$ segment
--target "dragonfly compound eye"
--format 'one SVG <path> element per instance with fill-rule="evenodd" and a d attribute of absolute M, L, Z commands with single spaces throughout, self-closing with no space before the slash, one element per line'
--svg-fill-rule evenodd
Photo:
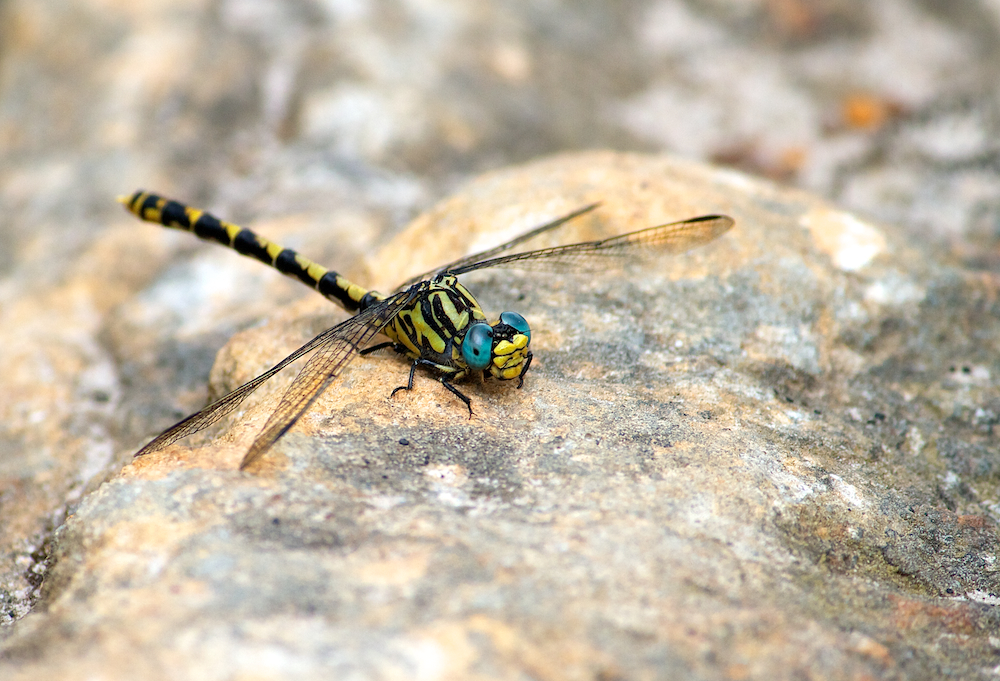
<path fill-rule="evenodd" d="M 515 329 L 517 333 L 525 335 L 530 343 L 531 335 L 530 328 L 525 318 L 517 312 L 505 311 L 500 316 L 500 322 L 508 325 Z"/>
<path fill-rule="evenodd" d="M 491 326 L 485 323 L 479 322 L 469 326 L 461 347 L 462 356 L 468 366 L 475 370 L 482 370 L 487 368 L 490 364 L 493 341 L 493 330 Z"/>

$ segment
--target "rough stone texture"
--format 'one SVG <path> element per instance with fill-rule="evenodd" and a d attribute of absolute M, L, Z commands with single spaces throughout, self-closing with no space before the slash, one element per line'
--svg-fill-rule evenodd
<path fill-rule="evenodd" d="M 803 315 L 805 328 L 762 322 L 740 343 L 750 358 L 778 357 L 796 370 L 761 369 L 755 379 L 810 413 L 836 376 L 865 376 L 837 389 L 852 396 L 845 439 L 867 443 L 870 460 L 858 473 L 913 503 L 897 542 L 877 555 L 939 594 L 939 586 L 954 578 L 953 592 L 990 600 L 973 558 L 958 566 L 937 562 L 939 542 L 975 551 L 998 518 L 990 330 L 997 255 L 999 10 L 995 0 L 628 0 L 622 2 L 176 0 L 109 3 L 107 0 L 8 0 L 0 5 L 0 637 L 24 649 L 31 619 L 19 622 L 39 596 L 51 555 L 53 531 L 152 434 L 204 403 L 207 378 L 218 349 L 233 337 L 217 363 L 216 390 L 264 367 L 313 332 L 342 317 L 280 277 L 186 236 L 135 223 L 110 199 L 144 185 L 242 221 L 364 282 L 395 283 L 408 258 L 375 264 L 370 256 L 415 215 L 476 174 L 552 152 L 607 147 L 710 159 L 810 189 L 858 215 L 899 224 L 904 236 L 885 243 L 895 258 L 901 243 L 934 243 L 937 253 L 899 262 L 903 275 L 878 281 L 862 293 L 870 318 L 836 339 L 844 321 Z M 620 318 L 587 317 L 567 323 L 538 314 L 555 303 L 496 298 L 489 276 L 481 289 L 491 309 L 521 308 L 550 338 L 534 374 L 568 372 L 575 381 L 604 379 L 606 369 L 579 359 L 579 332 Z M 810 563 L 851 569 L 852 552 L 839 550 L 852 534 L 817 530 L 812 516 L 782 516 Z M 475 216 L 486 230 L 525 225 L 570 201 L 545 198 L 539 186 Z M 933 626 L 950 621 L 955 628 L 934 641 L 944 649 L 966 636 L 952 610 L 894 600 L 908 643 L 914 632 L 933 639 Z M 636 334 L 613 356 L 623 379 L 639 381 L 658 337 Z M 851 251 L 816 227 L 812 236 L 819 251 L 851 267 Z M 353 368 L 396 383 L 398 361 L 382 356 Z M 430 383 L 401 403 L 411 410 L 431 396 L 442 412 L 455 406 Z M 596 227 L 616 229 L 639 218 L 608 202 Z M 514 410 L 529 391 L 469 388 Z M 669 340 L 712 339 L 696 335 L 680 315 L 696 304 L 672 301 L 671 318 L 685 334 Z M 995 667 L 987 652 L 963 657 L 952 675 Z M 704 275 L 689 263 L 670 264 L 679 286 Z M 706 675 L 749 675 L 750 667 L 713 665 Z M 653 220 L 672 210 L 656 202 L 637 208 Z M 464 226 L 461 211 L 434 212 L 434 219 Z M 951 271 L 937 265 L 946 247 L 961 266 Z M 841 290 L 796 292 L 816 298 L 859 294 Z M 249 412 L 244 427 L 252 431 L 265 411 Z M 601 288 L 581 304 L 606 305 Z M 642 316 L 636 299 L 626 296 L 630 316 Z M 508 659 L 528 655 L 510 639 Z M 429 265 L 452 246 L 421 256 Z M 208 467 L 221 464 L 220 452 L 206 453 Z M 739 335 L 728 322 L 718 342 Z M 521 283 L 496 295 L 526 294 Z M 302 425 L 330 434 L 332 424 Z M 607 345 L 583 347 L 585 358 Z"/>
<path fill-rule="evenodd" d="M 488 272 L 470 278 L 488 310 L 519 308 L 531 319 L 537 360 L 522 390 L 492 383 L 468 386 L 477 414 L 470 421 L 459 402 L 425 376 L 413 393 L 387 396 L 406 377 L 406 363 L 388 355 L 358 359 L 267 458 L 246 474 L 234 469 L 279 395 L 279 379 L 217 439 L 193 448 L 179 445 L 134 462 L 84 500 L 58 533 L 40 608 L 23 620 L 2 648 L 11 677 L 372 678 L 971 678 L 989 674 L 997 655 L 998 595 L 994 424 L 999 410 L 996 282 L 936 263 L 924 251 L 906 247 L 897 231 L 867 223 L 811 197 L 732 173 L 654 157 L 595 153 L 565 156 L 487 175 L 418 220 L 379 257 L 392 271 L 415 270 L 596 199 L 604 201 L 594 217 L 581 220 L 579 237 L 618 232 L 704 212 L 727 212 L 739 226 L 714 244 L 679 258 L 596 277 Z M 237 336 L 215 364 L 212 392 L 226 391 L 260 371 L 313 332 L 320 299 Z"/>

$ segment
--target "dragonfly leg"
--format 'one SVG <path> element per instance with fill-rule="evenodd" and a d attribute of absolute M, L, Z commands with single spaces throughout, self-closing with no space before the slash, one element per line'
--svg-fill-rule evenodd
<path fill-rule="evenodd" d="M 382 350 L 388 348 L 392 348 L 398 352 L 398 348 L 396 348 L 396 344 L 392 342 L 384 342 L 364 349 L 359 351 L 358 355 L 365 355 Z"/>
<path fill-rule="evenodd" d="M 401 390 L 411 391 L 413 387 L 414 377 L 416 369 L 421 360 L 417 358 L 411 365 L 407 385 L 396 387 L 390 394 L 391 397 Z"/>
<path fill-rule="evenodd" d="M 473 411 L 471 405 L 471 399 L 464 394 L 448 381 L 446 376 L 442 376 L 439 380 L 445 388 L 464 402 L 469 412 L 469 418 L 471 419 L 473 415 Z"/>
<path fill-rule="evenodd" d="M 425 359 L 419 358 L 412 362 L 408 378 L 407 384 L 396 388 L 391 392 L 390 397 L 394 396 L 398 392 L 404 390 L 412 390 L 413 386 L 415 373 L 418 366 L 423 364 L 432 367 L 439 366 Z M 449 381 L 447 376 L 442 376 L 439 379 L 443 386 L 462 401 L 466 406 L 469 412 L 470 420 L 473 415 L 471 403 L 471 399 L 464 394 Z"/>
<path fill-rule="evenodd" d="M 518 377 L 519 381 L 517 388 L 520 389 L 523 385 L 524 379 L 523 377 L 528 370 L 528 369 L 534 356 L 528 351 L 527 358 L 521 371 Z"/>

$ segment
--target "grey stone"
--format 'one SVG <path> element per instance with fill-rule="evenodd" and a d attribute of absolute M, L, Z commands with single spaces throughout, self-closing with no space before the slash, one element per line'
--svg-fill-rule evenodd
<path fill-rule="evenodd" d="M 390 270 L 371 257 L 415 215 L 482 172 L 557 152 L 594 148 L 677 153 L 719 162 L 816 192 L 862 219 L 900 225 L 882 257 L 895 258 L 901 244 L 916 244 L 917 252 L 858 289 L 813 282 L 793 257 L 757 280 L 738 269 L 726 275 L 736 291 L 761 290 L 756 297 L 704 291 L 679 275 L 664 302 L 642 267 L 621 288 L 615 279 L 583 281 L 599 312 L 567 320 L 547 310 L 570 304 L 580 283 L 541 299 L 516 279 L 487 279 L 477 288 L 492 311 L 516 303 L 551 338 L 521 393 L 468 385 L 486 429 L 489 398 L 512 410 L 552 372 L 564 384 L 614 380 L 611 400 L 632 383 L 651 386 L 675 369 L 737 376 L 760 384 L 746 399 L 758 400 L 769 389 L 825 419 L 828 395 L 848 394 L 844 448 L 833 439 L 825 452 L 867 450 L 858 474 L 910 504 L 885 551 L 838 552 L 832 547 L 843 535 L 794 514 L 780 524 L 809 564 L 890 566 L 926 586 L 927 597 L 991 604 L 989 550 L 954 551 L 990 543 L 996 509 L 992 320 L 997 247 L 997 8 L 992 2 L 750 0 L 508 3 L 374 0 L 289 4 L 267 0 L 103 3 L 8 0 L 0 6 L 0 637 L 22 653 L 38 619 L 23 620 L 43 591 L 57 528 L 155 432 L 205 403 L 209 371 L 214 392 L 243 381 L 340 316 L 292 282 L 222 250 L 131 220 L 111 199 L 144 185 L 261 230 L 364 283 L 392 286 L 410 265 L 403 254 Z M 911 659 L 891 642 L 905 639 L 919 662 L 893 663 L 883 675 L 915 675 L 928 654 L 927 676 L 988 674 L 996 667 L 983 640 L 949 601 L 912 602 L 892 601 L 901 617 L 893 628 L 855 628 L 846 642 L 873 659 Z M 706 667 L 703 676 L 772 676 L 780 658 L 759 657 L 752 666 Z M 353 366 L 354 376 L 385 376 L 385 391 L 398 384 L 395 357 L 379 356 Z M 237 445 L 187 452 L 180 461 L 211 468 L 242 454 Z M 250 437 L 285 378 L 279 377 L 236 423 Z M 762 284 L 797 282 L 799 326 Z M 845 250 L 812 234 L 845 273 L 877 245 Z M 520 195 L 492 217 L 506 232 L 529 223 Z M 557 432 L 538 470 L 559 471 L 566 460 L 555 451 L 570 434 Z M 298 436 L 342 437 L 340 421 L 302 426 Z M 677 358 L 727 357 L 736 344 L 760 367 Z M 795 218 L 799 205 L 778 191 L 766 210 Z M 596 414 L 605 397 L 563 387 Z M 638 216 L 604 214 L 600 229 L 618 229 Z M 629 423 L 647 436 L 661 420 L 636 416 Z M 949 625 L 939 652 L 926 622 Z M 816 316 L 808 301 L 824 299 L 837 316 Z M 666 335 L 641 320 L 651 314 L 673 325 Z M 390 414 L 354 407 L 355 423 Z M 426 440 L 385 449 L 428 453 Z M 706 328 L 701 302 L 725 318 Z M 508 660 L 531 657 L 509 641 Z M 481 662 L 482 675 L 502 675 L 497 664 Z M 423 255 L 429 267 L 448 255 L 442 250 Z M 345 461 L 343 447 L 328 449 L 330 461 Z M 437 398 L 444 412 L 454 406 L 446 393 Z M 452 452 L 463 443 L 441 436 Z M 54 576 L 44 593 L 60 593 Z M 438 387 L 425 378 L 420 395 Z M 228 673 L 206 663 L 206 675 Z M 560 406 L 555 389 L 544 404 Z M 846 328 L 839 342 L 826 334 Z"/>
<path fill-rule="evenodd" d="M 594 276 L 486 271 L 468 280 L 488 310 L 519 308 L 531 320 L 536 360 L 523 385 L 466 384 L 476 416 L 426 375 L 411 393 L 388 394 L 405 379 L 407 364 L 391 355 L 358 358 L 284 439 L 248 473 L 234 469 L 280 393 L 278 387 L 257 399 L 202 446 L 177 445 L 138 460 L 84 499 L 59 532 L 41 603 L 4 642 L 3 654 L 13 678 L 143 675 L 147 678 L 624 678 L 975 677 L 993 660 L 998 594 L 993 414 L 997 316 L 991 283 L 935 261 L 891 228 L 868 223 L 807 195 L 733 173 L 658 157 L 593 153 L 563 156 L 487 175 L 422 216 L 378 257 L 400 277 L 519 228 L 601 198 L 595 216 L 581 220 L 576 238 L 615 233 L 706 212 L 730 213 L 738 226 L 716 242 L 686 255 Z M 240 334 L 215 365 L 213 393 L 227 391 L 281 356 L 276 346 L 309 329 L 280 318 Z"/>

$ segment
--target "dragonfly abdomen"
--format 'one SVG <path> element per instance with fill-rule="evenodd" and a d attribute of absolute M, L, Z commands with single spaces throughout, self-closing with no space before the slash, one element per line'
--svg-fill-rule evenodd
<path fill-rule="evenodd" d="M 204 240 L 216 242 L 270 266 L 318 291 L 323 296 L 352 312 L 357 311 L 370 292 L 333 271 L 321 266 L 290 249 L 285 248 L 250 230 L 222 220 L 209 213 L 151 193 L 139 191 L 129 196 L 118 199 L 129 211 L 144 220 L 168 227 L 190 232 Z"/>

